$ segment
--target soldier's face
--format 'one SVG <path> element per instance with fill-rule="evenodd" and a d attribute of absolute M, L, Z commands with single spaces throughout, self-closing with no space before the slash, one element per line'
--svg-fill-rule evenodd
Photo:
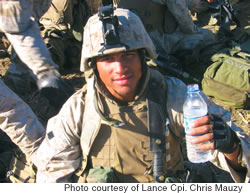
<path fill-rule="evenodd" d="M 109 92 L 118 100 L 123 101 L 129 102 L 133 100 L 136 93 L 137 86 L 142 75 L 141 62 L 139 55 L 137 51 L 133 51 L 129 52 L 114 54 L 103 56 L 97 59 L 96 63 L 99 76 Z"/>

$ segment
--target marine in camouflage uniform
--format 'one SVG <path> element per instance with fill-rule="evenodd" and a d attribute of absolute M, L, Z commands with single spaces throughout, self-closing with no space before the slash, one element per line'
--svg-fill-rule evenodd
<path fill-rule="evenodd" d="M 102 22 L 97 14 L 89 19 L 84 29 L 84 41 L 82 49 L 81 71 L 92 69 L 94 75 L 89 78 L 86 85 L 72 96 L 65 104 L 57 116 L 50 119 L 47 126 L 46 137 L 36 152 L 37 158 L 34 163 L 38 167 L 37 182 L 115 182 L 152 182 L 156 179 L 154 175 L 156 164 L 151 162 L 156 153 L 151 151 L 151 139 L 149 131 L 151 123 L 150 109 L 155 111 L 160 122 L 164 122 L 162 126 L 164 134 L 160 135 L 161 140 L 157 140 L 157 144 L 162 146 L 165 150 L 162 157 L 164 172 L 164 177 L 173 176 L 183 182 L 184 166 L 180 143 L 184 136 L 184 125 L 182 108 L 186 94 L 186 85 L 176 78 L 164 77 L 157 71 L 148 68 L 145 62 L 145 54 L 155 59 L 157 56 L 153 43 L 146 32 L 140 19 L 130 11 L 118 8 L 114 12 L 115 18 L 113 24 Z M 236 138 L 225 138 L 225 142 L 220 147 L 215 145 L 219 141 L 209 142 L 209 148 L 213 149 L 212 162 L 216 165 L 230 172 L 236 182 L 243 182 L 249 179 L 249 152 L 250 145 L 248 136 L 230 120 L 230 113 L 212 102 L 202 93 L 207 103 L 209 113 L 222 117 L 223 131 Z M 213 130 L 207 115 L 196 122 L 206 133 L 208 128 Z M 151 105 L 159 105 L 156 109 L 149 105 L 153 96 L 159 96 L 159 100 Z M 201 141 L 212 140 L 213 134 L 209 133 L 204 135 L 208 138 Z M 194 127 L 193 136 L 198 134 Z M 223 148 L 230 150 L 225 154 Z M 111 179 L 105 179 L 111 175 Z M 152 87 L 154 90 L 152 97 Z M 159 107 L 163 111 L 158 111 Z M 214 147 L 219 148 L 214 151 Z"/>
<path fill-rule="evenodd" d="M 0 0 L 0 31 L 4 32 L 18 56 L 13 56 L 11 64 L 6 75 L 6 78 L 12 81 L 17 89 L 28 84 L 24 81 L 30 77 L 31 80 L 36 82 L 37 86 L 48 99 L 51 100 L 52 105 L 60 106 L 67 97 L 63 82 L 60 77 L 60 73 L 58 71 L 58 66 L 54 63 L 48 50 L 41 37 L 39 28 L 37 21 L 47 10 L 49 8 L 51 1 L 49 0 Z M 47 89 L 54 95 L 59 92 L 62 100 L 53 101 L 53 97 L 49 96 Z"/>

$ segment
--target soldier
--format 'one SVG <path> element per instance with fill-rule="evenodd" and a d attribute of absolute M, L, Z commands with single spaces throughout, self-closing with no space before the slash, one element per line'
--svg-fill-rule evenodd
<path fill-rule="evenodd" d="M 58 108 L 64 103 L 68 96 L 65 90 L 65 86 L 58 71 L 58 66 L 53 61 L 48 50 L 41 37 L 39 28 L 37 21 L 47 10 L 49 8 L 51 1 L 47 0 L 42 1 L 40 0 L 0 0 L 0 31 L 4 32 L 8 39 L 11 43 L 17 55 L 13 57 L 12 63 L 10 66 L 6 75 L 6 79 L 13 81 L 16 88 L 22 87 L 28 84 L 25 82 L 30 76 L 33 81 L 35 80 L 38 88 L 42 94 L 49 100 L 50 104 Z"/>
<path fill-rule="evenodd" d="M 58 115 L 50 119 L 48 123 L 45 138 L 36 153 L 38 157 L 34 163 L 38 167 L 37 182 L 154 182 L 166 182 L 174 176 L 174 181 L 185 182 L 185 174 L 180 142 L 184 135 L 183 113 L 182 108 L 186 94 L 186 85 L 181 81 L 175 78 L 165 77 L 158 72 L 146 66 L 145 56 L 157 58 L 154 46 L 138 16 L 128 10 L 118 8 L 113 12 L 112 6 L 105 6 L 99 10 L 99 14 L 92 16 L 88 21 L 84 29 L 84 38 L 82 50 L 81 71 L 91 69 L 94 73 L 89 78 L 86 85 L 69 99 L 62 108 Z M 209 106 L 208 110 L 212 117 L 220 117 L 216 122 L 211 122 L 210 116 L 201 117 L 194 122 L 194 127 L 190 133 L 192 135 L 205 134 L 197 137 L 194 143 L 199 145 L 199 150 L 213 149 L 213 163 L 230 172 L 236 182 L 244 182 L 249 176 L 249 137 L 234 125 L 230 119 L 230 113 L 212 102 L 202 93 Z M 223 133 L 218 140 L 217 133 Z M 208 145 L 198 144 L 206 141 Z"/>

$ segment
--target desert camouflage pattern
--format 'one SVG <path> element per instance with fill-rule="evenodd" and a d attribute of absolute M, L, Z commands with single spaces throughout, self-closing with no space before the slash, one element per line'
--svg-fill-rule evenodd
<path fill-rule="evenodd" d="M 32 111 L 28 105 L 13 92 L 0 80 L 0 127 L 10 138 L 15 144 L 19 146 L 19 147 L 26 156 L 30 158 L 31 161 L 34 161 L 34 154 L 42 141 L 46 133 L 45 129 L 39 121 L 35 114 Z"/>
<path fill-rule="evenodd" d="M 84 72 L 89 69 L 88 64 L 89 59 L 99 56 L 104 55 L 125 51 L 134 50 L 145 48 L 149 56 L 153 58 L 157 57 L 153 43 L 149 36 L 146 32 L 142 23 L 138 16 L 128 10 L 119 8 L 114 10 L 114 15 L 118 16 L 119 22 L 118 31 L 120 39 L 120 42 L 126 46 L 122 46 L 115 48 L 109 49 L 105 49 L 103 53 L 99 52 L 102 50 L 104 41 L 102 27 L 102 23 L 99 19 L 98 14 L 94 15 L 95 16 L 90 17 L 84 29 L 84 37 L 82 49 L 81 62 L 80 70 Z"/>
<path fill-rule="evenodd" d="M 34 17 L 37 20 L 39 20 L 42 15 L 46 12 L 51 4 L 51 0 L 0 0 L 1 8 L 0 6 L 1 17 L 4 17 L 6 22 L 7 20 L 8 22 L 8 18 L 16 17 L 19 18 L 20 21 L 22 17 L 29 14 L 29 15 Z"/>
<path fill-rule="evenodd" d="M 48 71 L 52 71 L 57 72 L 58 66 L 54 62 L 51 57 L 50 53 L 45 45 L 41 36 L 39 27 L 36 22 L 31 22 L 29 28 L 25 31 L 21 33 L 5 33 L 6 36 L 11 43 L 17 54 L 23 63 L 30 68 L 25 72 L 29 74 L 31 69 L 31 76 L 39 79 L 42 72 Z M 21 63 L 16 63 L 12 62 L 10 66 L 13 66 L 10 68 L 14 70 L 10 73 L 14 73 L 19 74 L 18 70 L 16 69 L 23 67 L 16 67 L 18 66 L 22 66 L 24 65 L 20 62 Z M 24 67 L 23 70 L 25 70 Z"/>
<path fill-rule="evenodd" d="M 100 166 L 107 167 L 111 167 L 115 169 L 116 175 L 118 182 L 154 182 L 153 175 L 146 173 L 146 168 L 150 168 L 152 164 L 153 156 L 149 149 L 150 145 L 148 133 L 147 121 L 147 106 L 145 98 L 147 94 L 142 94 L 147 88 L 148 83 L 153 81 L 153 79 L 160 79 L 155 84 L 160 84 L 163 79 L 159 71 L 151 70 L 147 72 L 144 86 L 139 92 L 135 100 L 137 102 L 132 102 L 131 109 L 128 110 L 127 106 L 121 107 L 115 101 L 105 98 L 103 102 L 104 106 L 107 107 L 107 112 L 111 111 L 111 114 L 104 114 L 115 120 L 125 123 L 125 126 L 121 127 L 121 129 L 104 124 L 93 129 L 94 133 L 98 130 L 98 134 L 94 139 L 93 145 L 91 139 L 91 148 L 89 152 L 86 145 L 88 140 L 83 134 L 81 137 L 81 147 L 84 154 L 88 155 L 94 168 Z M 180 145 L 177 145 L 180 138 L 174 135 L 170 128 L 166 128 L 165 132 L 166 142 L 166 152 L 164 156 L 166 172 L 166 175 L 170 175 L 170 172 L 177 173 L 177 171 L 183 173 L 185 176 L 183 158 L 181 151 Z M 96 123 L 100 122 L 99 114 L 93 113 L 88 114 L 90 110 L 85 110 L 84 122 L 91 118 L 91 121 Z M 89 86 L 87 89 L 86 105 L 89 105 L 93 99 L 93 94 L 89 95 Z M 88 133 L 90 126 L 85 124 L 84 128 L 82 129 L 82 133 Z M 92 182 L 92 177 L 87 174 L 86 182 Z M 85 109 L 93 109 L 95 106 L 89 107 Z M 129 116 L 128 120 L 123 118 Z M 92 84 L 88 81 L 88 86 Z M 136 166 L 136 169 L 132 166 Z M 177 177 L 183 177 L 182 175 Z"/>
<path fill-rule="evenodd" d="M 11 43 L 17 54 L 24 64 L 28 66 L 29 69 L 31 69 L 33 74 L 39 78 L 40 72 L 47 71 L 55 71 L 58 67 L 53 61 L 48 50 L 41 37 L 40 33 L 40 29 L 35 19 L 43 15 L 48 8 L 50 4 L 50 0 L 46 0 L 42 1 L 38 0 L 25 0 L 15 1 L 10 0 L 8 1 L 0 1 L 0 31 L 4 32 L 8 39 Z M 16 73 L 18 74 L 18 70 Z"/>
<path fill-rule="evenodd" d="M 160 36 L 158 31 L 155 31 L 149 34 L 155 43 L 156 41 L 156 47 L 162 51 L 169 54 L 178 53 L 178 51 L 188 50 L 192 50 L 199 46 L 211 41 L 214 40 L 214 35 L 210 30 L 201 28 L 195 25 L 190 15 L 189 10 L 187 4 L 185 0 L 176 0 L 174 1 L 165 1 L 164 5 L 165 5 L 172 14 L 178 23 L 177 30 L 173 33 L 166 33 Z M 155 2 L 162 2 L 164 1 L 158 0 L 152 0 Z"/>
<path fill-rule="evenodd" d="M 64 69 L 65 66 L 72 66 L 79 65 L 81 56 L 80 55 L 82 43 L 83 33 L 83 27 L 87 20 L 89 12 L 88 8 L 86 4 L 85 0 L 52 0 L 51 5 L 47 12 L 43 15 L 39 21 L 42 25 L 42 29 L 41 34 L 52 56 L 54 62 L 59 65 L 59 69 Z"/>
<path fill-rule="evenodd" d="M 73 8 L 76 3 L 77 5 L 78 0 L 52 0 L 52 3 L 50 7 L 46 13 L 42 16 L 40 20 L 39 20 L 41 24 L 43 24 L 45 28 L 54 28 L 60 30 L 64 30 L 71 29 L 71 28 L 73 24 Z"/>
<path fill-rule="evenodd" d="M 32 11 L 33 6 L 32 1 L 0 1 L 0 31 L 10 33 L 16 33 L 20 32 L 25 31 L 29 24 L 29 21 L 32 15 L 33 9 Z"/>
<path fill-rule="evenodd" d="M 82 172 L 87 164 L 87 156 L 97 157 L 93 163 L 100 165 L 103 158 L 103 164 L 107 163 L 111 160 L 117 162 L 113 152 L 121 147 L 112 145 L 115 142 L 107 141 L 95 141 L 98 137 L 99 130 L 101 119 L 95 111 L 92 103 L 92 107 L 84 100 L 86 92 L 86 87 L 73 95 L 64 105 L 58 115 L 50 119 L 48 124 L 46 137 L 37 152 L 37 159 L 35 163 L 38 167 L 37 182 L 47 183 L 50 182 L 72 182 L 72 176 L 74 172 L 81 168 Z M 174 78 L 166 78 L 166 82 L 168 87 L 167 110 L 169 116 L 172 135 L 170 134 L 168 139 L 171 143 L 169 149 L 173 147 L 177 147 L 180 141 L 184 136 L 184 132 L 183 113 L 182 109 L 186 94 L 186 85 L 178 79 Z M 236 182 L 241 182 L 248 181 L 250 176 L 249 173 L 250 140 L 243 130 L 235 126 L 230 119 L 230 113 L 210 100 L 202 93 L 209 107 L 208 112 L 222 117 L 232 128 L 237 134 L 240 139 L 243 152 L 238 158 L 241 162 L 242 166 L 248 169 L 247 177 L 243 176 L 228 165 L 224 155 L 216 150 L 213 153 L 213 157 L 212 162 L 219 167 L 231 173 L 232 176 Z M 173 154 L 165 160 L 169 160 L 171 164 L 175 164 L 178 159 L 178 154 Z M 96 88 L 93 83 L 89 86 L 92 81 L 88 81 L 88 92 L 96 92 Z M 104 145 L 101 150 L 96 146 L 92 152 L 91 146 L 96 145 L 100 146 L 102 142 Z M 142 182 L 148 181 L 143 177 L 143 173 L 141 177 L 137 176 Z M 132 172 L 135 174 L 142 171 L 138 165 L 138 170 Z M 123 174 L 126 174 L 126 171 L 131 172 L 127 165 Z M 100 129 L 108 127 L 104 122 Z M 108 109 L 112 112 L 116 114 L 115 109 Z M 112 137 L 122 136 L 125 139 L 123 135 L 118 134 Z M 116 103 L 109 98 L 114 106 Z M 147 145 L 144 142 L 144 149 Z M 135 108 L 137 103 L 133 103 Z M 84 116 L 90 112 L 90 115 Z M 141 137 L 137 138 L 143 141 Z M 118 164 L 117 167 L 123 167 Z M 146 122 L 143 118 L 141 121 Z M 84 108 L 86 104 L 88 108 Z M 122 138 L 117 138 L 118 141 Z M 110 154 L 108 156 L 107 150 Z M 175 166 L 171 165 L 170 168 Z M 139 116 L 136 118 L 139 120 Z"/>
<path fill-rule="evenodd" d="M 140 18 L 144 24 L 148 24 L 148 19 L 145 13 L 149 13 L 148 9 L 149 10 L 157 5 L 163 7 L 161 8 L 164 12 L 158 10 L 155 15 L 155 19 L 162 23 L 162 26 L 155 27 L 150 30 L 146 27 L 146 31 L 147 30 L 155 46 L 157 51 L 166 54 L 173 54 L 179 51 L 186 50 L 191 50 L 195 48 L 199 45 L 203 44 L 203 42 L 208 42 L 214 40 L 214 36 L 210 30 L 200 28 L 195 25 L 190 15 L 186 0 L 176 0 L 172 1 L 166 0 L 149 0 L 144 0 L 139 2 L 144 6 L 137 6 L 139 1 L 114 0 L 114 5 L 123 8 L 131 9 L 130 10 L 134 11 L 137 7 Z M 151 18 L 152 13 L 149 17 Z M 155 4 L 155 6 L 151 5 Z"/>
<path fill-rule="evenodd" d="M 117 7 L 129 9 L 136 13 L 140 17 L 154 44 L 157 52 L 160 52 L 166 54 L 173 54 L 179 51 L 186 50 L 192 50 L 205 42 L 209 42 L 215 39 L 214 38 L 213 34 L 210 30 L 201 28 L 195 25 L 190 15 L 188 6 L 196 6 L 198 10 L 198 7 L 204 4 L 199 4 L 198 0 L 177 0 L 173 1 L 165 0 L 145 0 L 141 1 L 123 0 L 113 0 L 114 7 Z M 90 9 L 95 9 L 94 13 L 98 12 L 98 8 L 101 4 L 101 0 L 96 0 L 92 1 L 87 2 L 92 8 Z"/>

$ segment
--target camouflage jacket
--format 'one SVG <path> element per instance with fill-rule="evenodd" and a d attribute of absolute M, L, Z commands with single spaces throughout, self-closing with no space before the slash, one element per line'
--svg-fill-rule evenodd
<path fill-rule="evenodd" d="M 65 104 L 58 115 L 50 119 L 48 123 L 47 132 L 45 139 L 37 151 L 37 158 L 34 164 L 38 167 L 37 182 L 72 182 L 72 177 L 73 173 L 78 171 L 79 169 L 83 171 L 86 167 L 87 163 L 87 158 L 91 147 L 98 133 L 98 128 L 102 123 L 95 111 L 92 102 L 89 103 L 85 97 L 86 91 L 86 87 L 73 95 Z M 166 77 L 166 83 L 168 88 L 167 107 L 167 112 L 169 116 L 171 130 L 177 138 L 182 139 L 184 135 L 183 113 L 182 108 L 186 94 L 186 85 L 178 79 Z M 249 147 L 250 149 L 249 137 L 239 128 L 233 124 L 230 118 L 230 113 L 214 103 L 203 94 L 205 99 L 208 104 L 208 109 L 209 113 L 215 114 L 221 117 L 230 125 L 232 129 L 236 131 L 240 139 L 243 152 L 238 158 L 241 162 L 242 166 L 247 168 L 249 171 Z M 247 177 L 240 174 L 227 164 L 227 162 L 223 154 L 215 150 L 213 153 L 213 157 L 212 162 L 219 167 L 230 172 L 236 182 L 243 182 L 250 177 L 248 172 Z M 87 92 L 95 93 L 96 87 L 88 81 Z M 175 145 L 178 146 L 179 141 L 177 140 Z M 86 115 L 90 113 L 90 117 Z M 149 85 L 143 85 L 146 87 Z M 87 116 L 87 121 L 85 120 Z"/>

